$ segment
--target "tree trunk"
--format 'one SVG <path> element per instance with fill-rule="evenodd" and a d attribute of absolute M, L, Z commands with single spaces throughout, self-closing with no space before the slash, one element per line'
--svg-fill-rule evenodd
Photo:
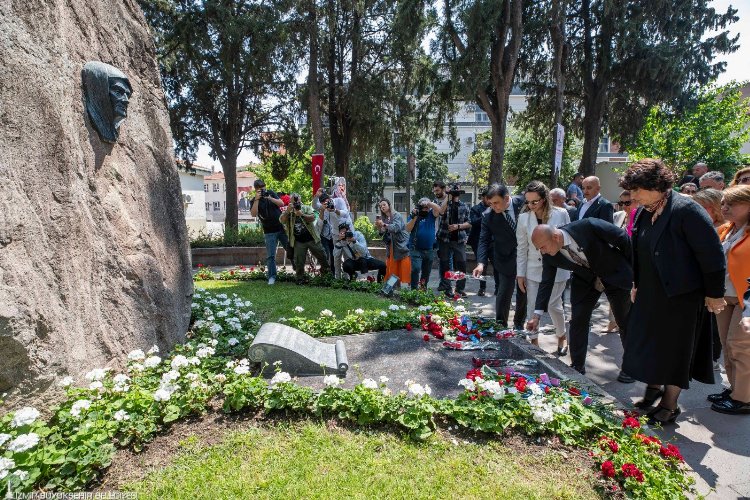
<path fill-rule="evenodd" d="M 505 118 L 507 115 L 507 104 L 506 107 L 506 112 L 501 114 L 503 118 L 492 123 L 491 157 L 490 164 L 488 184 L 500 183 L 504 183 L 503 166 L 503 161 L 505 149 L 505 143 L 507 127 L 507 121 Z"/>
<path fill-rule="evenodd" d="M 586 176 L 596 175 L 596 161 L 598 154 L 599 144 L 606 99 L 606 93 L 604 89 L 598 88 L 593 88 L 587 95 L 584 104 L 584 115 L 583 124 L 584 138 L 582 154 L 579 171 Z"/>
<path fill-rule="evenodd" d="M 414 177 L 415 170 L 416 158 L 414 152 L 414 146 L 412 145 L 408 148 L 407 159 L 406 180 L 405 184 L 406 190 L 406 204 L 407 202 L 406 211 L 407 214 L 411 212 L 411 183 Z"/>
<path fill-rule="evenodd" d="M 317 30 L 317 8 L 315 0 L 310 0 L 308 6 L 308 19 L 309 41 L 309 66 L 307 82 L 308 88 L 308 113 L 309 125 L 312 133 L 315 151 L 316 154 L 323 154 L 325 150 L 325 143 L 320 108 L 320 94 L 318 76 L 318 58 L 319 48 Z"/>
<path fill-rule="evenodd" d="M 237 231 L 238 227 L 238 204 L 237 181 L 237 173 L 236 169 L 237 163 L 237 155 L 231 152 L 226 159 L 219 159 L 223 169 L 226 187 L 226 199 L 225 232 L 229 229 Z"/>
<path fill-rule="evenodd" d="M 554 124 L 552 132 L 552 155 L 551 159 L 552 165 L 550 179 L 550 188 L 555 189 L 558 185 L 559 172 L 555 172 L 555 163 L 557 132 L 557 125 L 563 123 L 565 78 L 563 67 L 565 40 L 565 12 L 567 5 L 566 0 L 553 0 L 552 11 L 552 18 L 553 22 L 550 26 L 550 34 L 553 46 L 554 57 L 553 62 L 553 74 L 556 85 L 555 92 L 555 115 Z"/>

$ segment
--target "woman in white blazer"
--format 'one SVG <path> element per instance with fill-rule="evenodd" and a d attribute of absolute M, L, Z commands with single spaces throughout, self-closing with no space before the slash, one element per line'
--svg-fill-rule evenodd
<path fill-rule="evenodd" d="M 533 181 L 526 186 L 525 196 L 525 205 L 522 212 L 518 218 L 516 231 L 517 243 L 517 279 L 519 288 L 527 293 L 527 317 L 532 317 L 539 287 L 542 277 L 542 255 L 531 242 L 532 231 L 539 224 L 546 224 L 554 227 L 558 227 L 570 223 L 570 217 L 565 209 L 553 206 L 549 197 L 549 188 L 541 182 Z M 548 308 L 558 339 L 558 354 L 562 356 L 567 353 L 565 320 L 562 298 L 566 283 L 570 276 L 570 271 L 558 269 Z M 532 344 L 538 345 L 538 332 L 533 332 L 528 336 Z"/>

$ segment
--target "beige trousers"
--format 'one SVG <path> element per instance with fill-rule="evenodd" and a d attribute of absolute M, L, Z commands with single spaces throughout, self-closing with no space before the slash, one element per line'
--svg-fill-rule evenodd
<path fill-rule="evenodd" d="M 548 306 L 548 312 L 552 320 L 558 338 L 566 337 L 565 318 L 562 297 L 566 285 L 566 281 L 554 282 Z M 534 281 L 527 278 L 526 282 L 527 300 L 527 318 L 531 318 L 535 309 L 535 304 L 540 284 L 540 282 Z M 534 339 L 538 338 L 538 331 L 528 335 L 529 339 Z"/>
<path fill-rule="evenodd" d="M 739 306 L 738 297 L 724 297 L 728 305 L 721 313 L 717 314 L 717 322 L 723 349 L 725 367 L 728 381 L 732 390 L 731 397 L 736 400 L 745 403 L 750 402 L 750 335 L 744 333 L 740 327 L 743 308 Z"/>

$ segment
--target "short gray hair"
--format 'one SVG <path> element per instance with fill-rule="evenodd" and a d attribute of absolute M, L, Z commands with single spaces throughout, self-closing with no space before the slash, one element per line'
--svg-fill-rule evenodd
<path fill-rule="evenodd" d="M 556 195 L 562 197 L 564 200 L 566 197 L 566 193 L 563 189 L 559 188 L 555 188 L 551 190 L 550 191 L 550 196 Z"/>
<path fill-rule="evenodd" d="M 723 173 L 719 171 L 709 171 L 700 177 L 700 180 L 706 179 L 709 180 L 713 180 L 717 182 L 724 183 L 725 178 Z"/>

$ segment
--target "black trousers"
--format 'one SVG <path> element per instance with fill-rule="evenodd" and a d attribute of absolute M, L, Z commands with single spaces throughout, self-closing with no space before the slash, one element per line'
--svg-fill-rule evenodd
<path fill-rule="evenodd" d="M 334 244 L 332 240 L 322 237 L 321 238 L 320 242 L 323 249 L 326 254 L 326 256 L 330 269 L 333 270 L 334 268 L 334 257 L 333 252 L 334 248 Z"/>
<path fill-rule="evenodd" d="M 587 352 L 591 318 L 602 292 L 597 291 L 593 285 L 573 274 L 571 288 L 571 304 L 572 310 L 569 325 L 569 344 L 572 366 L 584 369 Z M 621 341 L 624 345 L 631 303 L 630 298 L 630 290 L 606 287 L 604 291 L 618 326 Z"/>
<path fill-rule="evenodd" d="M 516 297 L 514 315 L 513 320 L 514 328 L 519 329 L 524 329 L 527 314 L 527 294 L 521 291 L 517 284 L 517 280 L 515 289 Z"/>
<path fill-rule="evenodd" d="M 371 270 L 377 270 L 378 272 L 377 278 L 378 282 L 384 281 L 383 280 L 386 269 L 386 263 L 380 260 L 370 257 L 367 258 L 351 259 L 344 260 L 342 267 L 343 272 L 355 279 L 357 271 L 365 273 Z"/>

